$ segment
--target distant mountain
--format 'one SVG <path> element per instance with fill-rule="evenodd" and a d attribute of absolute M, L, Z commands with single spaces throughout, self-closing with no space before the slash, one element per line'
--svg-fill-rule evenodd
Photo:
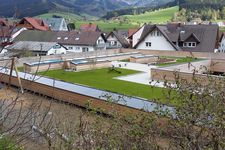
<path fill-rule="evenodd" d="M 26 16 L 34 16 L 49 12 L 56 11 L 70 12 L 72 13 L 81 14 L 85 13 L 94 16 L 101 16 L 105 15 L 108 11 L 110 11 L 132 7 L 152 6 L 164 4 L 174 0 L 0 0 L 0 16 L 10 17 L 15 16 L 21 17 Z"/>

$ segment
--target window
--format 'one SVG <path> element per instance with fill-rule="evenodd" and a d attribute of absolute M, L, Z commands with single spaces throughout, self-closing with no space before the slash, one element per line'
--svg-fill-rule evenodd
<path fill-rule="evenodd" d="M 62 37 L 57 37 L 57 40 L 60 40 L 61 38 Z"/>
<path fill-rule="evenodd" d="M 65 37 L 64 40 L 68 40 L 68 37 Z"/>
<path fill-rule="evenodd" d="M 157 36 L 161 36 L 161 35 L 160 31 L 157 31 Z"/>
<path fill-rule="evenodd" d="M 70 50 L 72 50 L 74 48 L 70 46 L 70 47 L 67 48 Z"/>
<path fill-rule="evenodd" d="M 146 47 L 151 47 L 151 42 L 146 42 Z"/>
<path fill-rule="evenodd" d="M 76 50 L 80 50 L 80 47 L 76 47 Z"/>
<path fill-rule="evenodd" d="M 89 50 L 89 48 L 87 47 L 83 47 L 82 50 L 82 52 L 88 52 Z"/>
<path fill-rule="evenodd" d="M 195 42 L 184 42 L 183 45 L 183 47 L 196 47 L 197 45 L 197 43 Z"/>
<path fill-rule="evenodd" d="M 52 47 L 55 49 L 60 49 L 62 47 L 60 45 L 56 45 Z"/>

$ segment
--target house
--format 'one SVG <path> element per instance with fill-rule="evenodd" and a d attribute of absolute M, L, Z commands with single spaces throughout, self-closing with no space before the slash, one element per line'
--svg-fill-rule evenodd
<path fill-rule="evenodd" d="M 1 46 L 5 46 L 10 45 L 15 38 L 23 31 L 27 29 L 25 28 L 18 27 L 6 26 L 0 26 L 0 44 Z"/>
<path fill-rule="evenodd" d="M 129 47 L 129 43 L 125 37 L 127 35 L 120 34 L 116 31 L 114 31 L 110 32 L 106 37 L 107 43 L 107 49 L 116 48 L 127 48 Z"/>
<path fill-rule="evenodd" d="M 66 54 L 66 48 L 60 44 L 56 42 L 42 42 L 24 41 L 20 41 L 11 45 L 6 48 L 8 51 L 9 52 L 13 53 L 20 56 L 20 55 L 24 55 L 28 54 L 32 56 L 40 56 L 47 55 L 62 54 Z"/>
<path fill-rule="evenodd" d="M 28 17 L 26 17 L 22 19 L 17 23 L 17 25 L 15 26 L 19 27 L 23 27 L 28 29 L 29 30 L 35 30 L 46 31 L 50 30 L 49 26 L 41 19 Z"/>
<path fill-rule="evenodd" d="M 68 31 L 67 24 L 64 18 L 48 18 L 44 19 L 44 21 L 49 27 L 52 31 Z"/>
<path fill-rule="evenodd" d="M 225 22 L 219 22 L 217 23 L 219 27 L 225 27 Z"/>
<path fill-rule="evenodd" d="M 101 32 L 88 32 L 68 31 L 57 31 L 59 32 L 51 31 L 34 31 L 29 30 L 22 32 L 19 36 L 15 38 L 14 42 L 21 41 L 29 41 L 48 42 L 56 42 L 64 46 L 69 50 L 66 51 L 75 52 L 83 52 L 87 51 L 104 50 L 106 49 L 106 40 L 104 36 Z"/>
<path fill-rule="evenodd" d="M 80 31 L 84 32 L 83 31 L 85 32 L 88 31 L 98 32 L 102 32 L 101 31 L 98 26 L 98 25 L 90 23 L 88 24 L 82 24 L 80 27 Z"/>
<path fill-rule="evenodd" d="M 220 42 L 219 49 L 218 47 L 219 52 L 224 52 L 225 54 L 225 33 L 223 33 L 221 37 Z"/>
<path fill-rule="evenodd" d="M 136 49 L 151 50 L 177 51 L 203 52 L 214 52 L 217 47 L 219 39 L 219 29 L 218 25 L 201 25 L 203 24 L 197 25 L 192 25 L 176 24 L 158 25 L 154 25 L 144 24 L 141 28 L 134 33 L 130 38 L 132 42 L 132 47 Z"/>
<path fill-rule="evenodd" d="M 93 31 L 86 32 L 82 32 L 72 31 L 66 32 L 60 31 L 62 32 L 57 32 L 56 36 L 54 37 L 53 41 L 57 42 L 67 47 L 68 51 L 73 52 L 83 52 L 101 50 L 106 50 L 106 40 L 104 35 L 100 32 L 91 32 Z"/>

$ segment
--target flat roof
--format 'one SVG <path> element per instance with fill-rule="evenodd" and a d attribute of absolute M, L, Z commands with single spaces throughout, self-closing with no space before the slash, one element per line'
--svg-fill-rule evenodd
<path fill-rule="evenodd" d="M 127 96 L 120 94 L 108 91 L 98 89 L 82 85 L 69 83 L 67 82 L 62 81 L 49 78 L 45 77 L 43 77 L 27 73 L 21 72 L 19 72 L 19 76 L 20 78 L 38 83 L 49 86 L 68 91 L 87 96 L 95 98 L 103 101 L 107 101 L 108 99 L 107 98 L 109 97 L 115 100 L 114 104 L 115 103 L 128 107 L 146 111 L 148 112 L 152 112 L 157 108 L 158 104 L 147 100 L 147 99 L 137 97 Z M 172 114 L 174 115 L 174 108 L 169 106 L 162 106 L 163 111 L 164 110 L 168 110 Z M 6 68 L 0 68 L 0 73 L 6 74 L 9 75 L 10 71 Z M 16 77 L 16 73 L 14 70 L 12 76 Z"/>

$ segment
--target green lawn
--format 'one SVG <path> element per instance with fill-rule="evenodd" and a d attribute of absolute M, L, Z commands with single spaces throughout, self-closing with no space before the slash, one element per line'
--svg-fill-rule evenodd
<path fill-rule="evenodd" d="M 117 29 L 123 29 L 138 28 L 144 23 L 150 23 L 150 22 L 154 24 L 159 23 L 165 23 L 171 20 L 174 14 L 174 13 L 178 11 L 178 7 L 176 6 L 177 7 L 173 7 L 159 10 L 151 12 L 147 12 L 143 14 L 135 15 L 129 15 L 119 16 L 122 18 L 127 18 L 121 20 L 127 20 L 125 21 L 111 20 L 107 20 L 105 21 L 100 19 L 96 17 L 85 15 L 87 14 L 82 14 L 82 16 L 70 13 L 59 12 L 57 13 L 48 13 L 41 15 L 40 15 L 36 17 L 43 18 L 49 18 L 55 15 L 63 17 L 68 21 L 66 22 L 74 22 L 75 24 L 76 29 L 79 29 L 81 24 L 83 24 L 90 23 L 90 22 L 98 25 L 100 29 L 106 32 L 111 31 L 116 28 Z M 86 20 L 85 21 L 83 16 L 85 16 Z"/>
<path fill-rule="evenodd" d="M 73 83 L 77 83 L 100 89 L 101 89 L 127 95 L 130 96 L 135 96 L 145 98 L 150 100 L 157 99 L 159 98 L 161 102 L 166 103 L 167 103 L 164 99 L 163 92 L 166 92 L 166 89 L 163 88 L 153 87 L 146 85 L 140 84 L 124 81 L 113 79 L 115 77 L 128 75 L 138 73 L 137 71 L 122 69 L 117 69 L 122 72 L 119 74 L 115 72 L 108 73 L 108 69 L 97 69 L 95 70 L 76 72 L 66 72 L 63 70 L 53 70 L 45 72 L 39 73 L 42 75 L 48 76 L 57 79 Z M 174 103 L 172 102 L 172 104 L 176 104 Z"/>
<path fill-rule="evenodd" d="M 167 57 L 161 56 L 163 57 L 159 57 L 161 58 L 176 59 L 176 62 L 162 63 L 156 64 L 157 66 L 161 66 L 162 67 L 172 65 L 185 63 L 197 61 L 204 60 L 202 59 L 190 57 Z"/>
<path fill-rule="evenodd" d="M 125 15 L 122 17 L 127 17 L 130 22 L 143 23 L 166 23 L 171 20 L 174 15 L 174 13 L 178 11 L 179 10 L 178 6 L 174 6 L 176 7 L 165 8 L 167 9 L 162 9 L 155 11 L 147 12 L 143 14 L 137 15 Z"/>
<path fill-rule="evenodd" d="M 115 29 L 120 29 L 120 30 L 132 28 L 137 28 L 140 26 L 127 22 L 111 21 L 109 20 L 105 21 L 101 20 L 93 21 L 81 21 L 77 20 L 79 21 L 75 21 L 75 26 L 78 30 L 79 29 L 81 24 L 85 24 L 90 23 L 97 24 L 101 30 L 105 31 L 106 32 L 113 31 Z"/>
<path fill-rule="evenodd" d="M 76 20 L 80 20 L 83 18 L 80 16 L 72 13 L 58 12 L 50 13 L 52 12 L 48 13 L 47 13 L 37 16 L 36 17 L 44 19 L 49 18 L 50 18 L 54 15 L 63 17 L 64 18 L 68 21 L 71 21 L 72 22 Z"/>

